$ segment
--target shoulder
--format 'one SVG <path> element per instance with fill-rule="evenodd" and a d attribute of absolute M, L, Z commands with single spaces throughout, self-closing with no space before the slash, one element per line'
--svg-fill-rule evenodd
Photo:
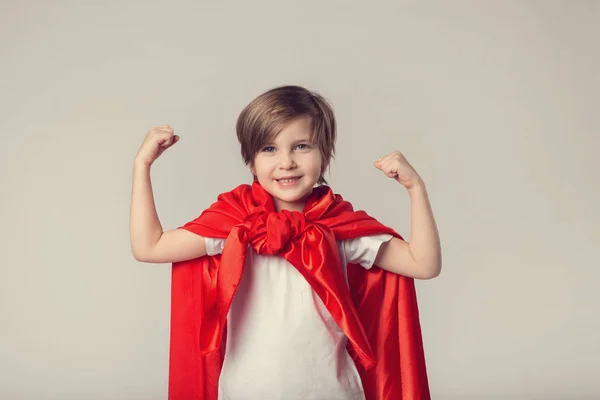
<path fill-rule="evenodd" d="M 222 254 L 225 245 L 226 239 L 224 238 L 219 238 L 205 237 L 205 241 L 206 253 L 209 256 L 217 255 L 218 254 Z"/>
<path fill-rule="evenodd" d="M 379 246 L 383 243 L 388 241 L 392 239 L 393 235 L 389 233 L 377 233 L 375 234 L 371 234 L 348 239 L 341 240 L 340 244 L 346 248 L 359 248 Z"/>
<path fill-rule="evenodd" d="M 389 242 L 393 237 L 393 235 L 388 233 L 377 233 L 379 234 L 366 235 L 340 241 L 340 249 L 344 254 L 348 263 L 360 264 L 366 268 L 370 268 L 374 263 L 381 247 L 385 243 Z"/>
<path fill-rule="evenodd" d="M 248 194 L 252 191 L 252 187 L 248 184 L 240 184 L 231 190 L 224 192 L 220 193 L 217 197 L 218 200 L 223 200 L 232 197 L 238 197 L 243 196 Z"/>

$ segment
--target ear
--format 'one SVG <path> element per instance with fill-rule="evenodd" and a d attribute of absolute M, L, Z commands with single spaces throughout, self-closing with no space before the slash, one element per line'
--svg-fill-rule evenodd
<path fill-rule="evenodd" d="M 256 177 L 256 170 L 253 162 L 251 162 L 250 164 L 249 162 L 249 166 L 248 164 L 250 170 L 254 177 Z"/>
<path fill-rule="evenodd" d="M 322 163 L 321 174 L 322 175 L 324 175 L 327 171 L 329 167 L 330 161 L 331 160 L 326 160 Z"/>

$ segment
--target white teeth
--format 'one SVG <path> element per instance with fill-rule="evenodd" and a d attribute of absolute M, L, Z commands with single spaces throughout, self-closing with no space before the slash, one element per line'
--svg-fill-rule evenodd
<path fill-rule="evenodd" d="M 297 178 L 294 178 L 290 179 L 279 179 L 278 181 L 282 183 L 291 183 L 299 179 Z"/>

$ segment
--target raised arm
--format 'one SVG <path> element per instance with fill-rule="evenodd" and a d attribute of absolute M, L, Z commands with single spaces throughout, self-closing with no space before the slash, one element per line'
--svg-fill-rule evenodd
<path fill-rule="evenodd" d="M 136 260 L 151 263 L 169 263 L 197 258 L 207 253 L 204 238 L 193 233 L 182 229 L 177 229 L 164 232 L 157 213 L 153 193 L 150 175 L 151 165 L 163 152 L 177 142 L 179 138 L 167 124 L 160 127 L 152 128 L 148 133 L 134 160 L 132 192 L 130 215 L 130 238 L 132 254 Z"/>
<path fill-rule="evenodd" d="M 376 259 L 376 264 L 382 268 L 398 274 L 419 279 L 430 279 L 438 276 L 442 268 L 442 261 L 440 239 L 432 208 L 424 182 L 414 169 L 400 152 L 393 152 L 375 162 L 375 166 L 384 172 L 388 177 L 393 178 L 404 186 L 408 191 L 411 201 L 411 222 L 410 243 L 395 238 L 382 245 Z"/>

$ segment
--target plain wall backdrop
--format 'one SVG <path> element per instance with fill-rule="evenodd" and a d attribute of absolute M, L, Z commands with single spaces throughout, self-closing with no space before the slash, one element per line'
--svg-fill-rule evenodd
<path fill-rule="evenodd" d="M 372 166 L 375 159 L 397 149 L 404 154 L 426 181 L 442 239 L 444 267 L 440 278 L 417 283 L 431 391 L 434 399 L 591 399 L 600 397 L 599 303 L 600 145 L 600 1 L 305 1 L 301 2 L 17 1 L 2 0 L 0 12 L 0 399 L 166 399 L 167 389 L 169 332 L 170 266 L 137 263 L 130 253 L 128 225 L 133 158 L 150 127 L 169 123 L 182 139 L 153 165 L 152 176 L 157 207 L 164 229 L 172 229 L 194 218 L 223 192 L 252 179 L 241 160 L 234 125 L 241 108 L 263 91 L 284 84 L 300 84 L 321 93 L 333 103 L 339 125 L 337 155 L 328 178 L 334 190 L 410 239 L 409 199 L 405 189 Z"/>

